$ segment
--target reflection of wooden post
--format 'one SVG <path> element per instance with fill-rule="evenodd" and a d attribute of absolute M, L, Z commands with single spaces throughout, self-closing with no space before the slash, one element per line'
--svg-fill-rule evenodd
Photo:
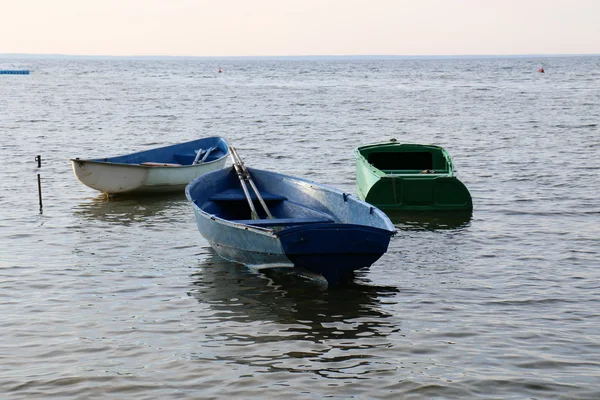
<path fill-rule="evenodd" d="M 42 211 L 43 206 L 42 202 L 42 198 L 41 183 L 41 179 L 40 174 L 37 174 L 38 182 L 38 192 L 39 196 L 40 214 Z"/>
<path fill-rule="evenodd" d="M 39 173 L 37 174 L 38 186 L 39 203 L 40 207 L 40 213 L 42 213 L 43 206 L 42 199 L 41 181 L 41 177 Z M 35 159 L 36 160 L 38 164 L 38 168 L 41 168 L 41 155 L 37 155 Z"/>

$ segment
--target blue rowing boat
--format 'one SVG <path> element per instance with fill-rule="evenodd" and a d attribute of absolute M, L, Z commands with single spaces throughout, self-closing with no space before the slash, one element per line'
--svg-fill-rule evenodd
<path fill-rule="evenodd" d="M 185 191 L 188 200 L 192 203 L 199 232 L 220 256 L 231 261 L 254 266 L 287 266 L 322 275 L 329 284 L 335 284 L 355 270 L 369 267 L 387 251 L 390 240 L 396 231 L 394 225 L 383 212 L 353 196 L 331 187 L 300 178 L 263 170 L 245 167 L 239 158 L 235 159 L 235 148 L 229 148 L 235 164 L 231 167 L 203 175 L 190 182 Z"/>

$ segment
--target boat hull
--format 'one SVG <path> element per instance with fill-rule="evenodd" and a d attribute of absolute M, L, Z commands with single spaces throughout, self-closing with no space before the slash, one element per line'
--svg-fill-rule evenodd
<path fill-rule="evenodd" d="M 356 168 L 356 188 L 358 197 L 386 212 L 395 211 L 459 211 L 472 210 L 473 206 L 471 195 L 465 185 L 456 177 L 451 158 L 444 150 L 436 146 L 414 145 L 404 145 L 392 142 L 359 147 L 355 150 Z M 404 156 L 409 161 L 398 161 Z"/>
<path fill-rule="evenodd" d="M 216 170 L 224 168 L 227 159 L 228 151 L 227 143 L 221 138 L 206 138 L 186 143 L 120 156 L 102 159 L 71 159 L 73 173 L 80 182 L 91 188 L 111 195 L 151 193 L 163 193 L 183 191 L 188 183 L 200 175 Z M 197 164 L 193 164 L 197 149 L 213 147 L 213 157 Z"/>
<path fill-rule="evenodd" d="M 251 175 L 274 215 L 274 219 L 247 220 L 249 210 L 239 211 L 248 207 L 244 197 L 238 199 L 238 203 L 227 210 L 223 202 L 232 201 L 232 197 L 224 196 L 239 184 L 230 168 L 198 177 L 186 187 L 186 195 L 193 205 L 198 230 L 220 256 L 229 260 L 247 265 L 272 266 L 288 266 L 311 271 L 322 275 L 333 285 L 354 270 L 369 267 L 385 253 L 395 229 L 392 223 L 383 212 L 356 198 L 332 188 L 301 179 L 266 171 L 250 169 Z"/>

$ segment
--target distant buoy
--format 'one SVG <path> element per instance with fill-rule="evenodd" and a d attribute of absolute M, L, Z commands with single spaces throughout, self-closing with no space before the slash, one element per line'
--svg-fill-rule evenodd
<path fill-rule="evenodd" d="M 31 71 L 27 70 L 0 70 L 0 74 L 10 74 L 25 75 L 29 75 Z"/>
<path fill-rule="evenodd" d="M 540 73 L 545 73 L 545 71 L 543 67 L 540 68 L 536 71 Z"/>
<path fill-rule="evenodd" d="M 218 70 L 218 73 L 222 73 L 222 71 L 220 67 Z"/>

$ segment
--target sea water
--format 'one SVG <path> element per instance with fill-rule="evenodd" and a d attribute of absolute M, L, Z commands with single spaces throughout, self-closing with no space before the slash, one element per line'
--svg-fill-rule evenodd
<path fill-rule="evenodd" d="M 0 76 L 0 392 L 4 398 L 91 398 L 180 399 L 184 398 L 523 399 L 599 399 L 600 390 L 600 57 L 505 58 L 467 59 L 311 59 L 167 59 L 163 60 L 81 59 L 2 60 L 2 67 L 30 69 L 29 76 Z M 472 192 L 474 207 L 472 215 L 393 215 L 397 230 L 387 253 L 368 270 L 359 271 L 351 281 L 328 290 L 286 273 L 258 271 L 220 259 L 196 230 L 193 213 L 183 194 L 111 201 L 75 180 L 68 159 L 112 156 L 214 135 L 227 137 L 248 166 L 299 176 L 355 193 L 354 147 L 395 138 L 400 142 L 442 145 L 453 158 L 459 177 Z M 37 174 L 42 186 L 42 210 L 38 195 Z"/>

